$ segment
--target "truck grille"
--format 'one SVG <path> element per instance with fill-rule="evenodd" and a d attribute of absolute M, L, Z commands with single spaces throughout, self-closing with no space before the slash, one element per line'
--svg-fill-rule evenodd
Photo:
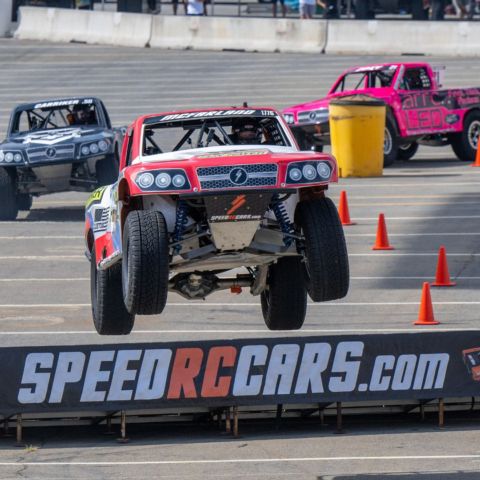
<path fill-rule="evenodd" d="M 28 159 L 31 164 L 48 162 L 52 161 L 73 160 L 74 156 L 74 144 L 67 144 L 69 145 L 45 146 L 28 148 L 27 151 Z"/>
<path fill-rule="evenodd" d="M 278 168 L 276 164 L 257 164 L 253 165 L 239 165 L 197 168 L 197 173 L 202 190 L 230 189 L 235 188 L 249 188 L 271 186 L 275 186 L 277 182 L 277 176 Z"/>

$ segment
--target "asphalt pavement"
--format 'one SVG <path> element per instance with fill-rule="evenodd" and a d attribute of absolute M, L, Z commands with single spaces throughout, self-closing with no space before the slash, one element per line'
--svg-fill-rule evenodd
<path fill-rule="evenodd" d="M 478 421 L 455 419 L 446 429 L 439 430 L 431 419 L 422 425 L 409 419 L 369 420 L 352 424 L 343 435 L 334 435 L 334 428 L 303 424 L 278 431 L 267 425 L 246 426 L 240 439 L 233 440 L 198 427 L 171 429 L 167 426 L 136 431 L 130 445 L 121 445 L 87 431 L 31 429 L 23 449 L 13 449 L 11 439 L 0 439 L 0 478 L 80 479 L 87 478 L 289 478 L 337 480 L 395 480 L 402 478 L 474 480 L 479 464 Z M 473 330 L 478 329 L 480 273 L 480 169 L 456 160 L 450 148 L 421 148 L 415 159 L 386 169 L 382 178 L 344 178 L 328 192 L 336 203 L 342 189 L 347 192 L 353 226 L 345 227 L 351 270 L 351 290 L 344 300 L 309 306 L 304 329 L 289 335 Z M 323 96 L 340 71 L 354 64 L 381 63 L 392 58 L 178 51 L 50 44 L 0 40 L 0 132 L 5 133 L 9 112 L 17 103 L 80 95 L 96 95 L 104 100 L 115 125 L 126 125 L 139 114 L 189 108 L 242 104 L 272 105 L 279 108 Z M 88 194 L 67 193 L 36 198 L 31 211 L 20 215 L 18 221 L 0 223 L 0 346 L 33 346 L 174 341 L 178 340 L 283 336 L 265 329 L 257 297 L 220 292 L 195 303 L 171 293 L 164 315 L 138 317 L 132 334 L 126 337 L 99 337 L 92 327 L 89 292 L 89 266 L 83 252 L 83 206 Z M 421 329 L 411 324 L 417 319 L 422 283 L 434 278 L 439 246 L 445 245 L 450 273 L 458 286 L 432 290 L 435 317 L 441 325 Z M 446 86 L 474 86 L 479 84 L 480 63 L 468 58 L 448 59 L 420 59 L 447 66 Z M 385 252 L 373 252 L 378 214 L 384 212 L 390 242 L 396 249 Z"/>

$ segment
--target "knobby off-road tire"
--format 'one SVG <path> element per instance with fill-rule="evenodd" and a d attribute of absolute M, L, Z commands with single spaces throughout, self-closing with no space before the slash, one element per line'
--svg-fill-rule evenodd
<path fill-rule="evenodd" d="M 302 231 L 304 236 L 304 255 L 303 272 L 307 291 L 313 302 L 320 302 L 338 299 L 343 297 L 347 294 L 349 287 L 349 265 L 346 244 L 343 229 L 335 206 L 330 198 L 319 198 L 308 201 L 303 201 L 298 204 L 295 216 L 295 222 Z"/>
<path fill-rule="evenodd" d="M 124 302 L 128 312 L 147 315 L 161 313 L 165 307 L 168 291 L 169 258 L 168 235 L 165 219 L 161 212 L 154 211 L 133 211 L 128 214 L 123 233 L 123 247 L 122 280 Z"/>
<path fill-rule="evenodd" d="M 0 221 L 8 221 L 15 220 L 18 214 L 18 207 L 16 191 L 16 185 L 14 176 L 10 174 L 8 170 L 0 167 Z"/>
<path fill-rule="evenodd" d="M 392 120 L 387 117 L 386 121 L 384 141 L 384 161 L 383 163 L 384 167 L 390 166 L 394 163 L 398 156 L 398 150 L 399 150 L 396 130 Z"/>
<path fill-rule="evenodd" d="M 122 282 L 122 274 L 121 263 L 117 263 L 106 270 L 97 270 L 95 258 L 95 249 L 93 249 L 91 260 L 91 298 L 93 319 L 95 328 L 100 335 L 124 335 L 130 333 L 134 325 L 135 316 L 131 314 L 126 310 L 123 299 Z"/>
<path fill-rule="evenodd" d="M 119 165 L 118 158 L 116 154 L 112 154 L 101 160 L 97 161 L 95 168 L 96 168 L 97 183 L 99 187 L 109 185 L 114 183 L 118 179 L 119 171 Z"/>
<path fill-rule="evenodd" d="M 397 155 L 398 159 L 407 161 L 408 160 L 409 160 L 415 155 L 417 151 L 419 146 L 417 142 L 413 142 L 409 144 L 400 145 L 398 149 L 398 153 Z"/>
<path fill-rule="evenodd" d="M 466 115 L 462 132 L 456 133 L 451 135 L 451 145 L 454 152 L 458 159 L 462 161 L 474 162 L 479 142 L 480 126 L 480 111 L 472 111 Z"/>
<path fill-rule="evenodd" d="M 302 281 L 303 269 L 300 257 L 286 257 L 280 259 L 269 267 L 267 282 L 267 289 L 261 293 L 261 304 L 263 317 L 266 325 L 270 330 L 293 330 L 300 329 L 303 325 L 306 314 L 307 302 L 307 296 L 305 287 Z"/>

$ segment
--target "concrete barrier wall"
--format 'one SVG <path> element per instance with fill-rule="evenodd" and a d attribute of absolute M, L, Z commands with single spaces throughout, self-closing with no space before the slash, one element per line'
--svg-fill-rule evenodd
<path fill-rule="evenodd" d="M 20 12 L 20 23 L 15 35 L 19 39 L 43 40 L 62 42 L 76 41 L 90 43 L 143 47 L 148 45 L 161 48 L 211 50 L 238 50 L 268 52 L 289 52 L 347 54 L 381 54 L 385 55 L 416 54 L 455 56 L 480 56 L 480 22 L 430 22 L 402 21 L 311 20 L 232 17 L 201 17 L 169 16 L 97 11 L 86 11 L 33 7 L 21 7 Z"/>
<path fill-rule="evenodd" d="M 326 45 L 326 32 L 327 22 L 312 20 L 300 22 L 288 19 L 269 19 L 226 17 L 190 17 L 154 16 L 151 36 L 150 47 L 173 48 L 185 48 L 209 50 L 238 50 L 268 52 L 298 52 L 321 53 Z"/>
<path fill-rule="evenodd" d="M 380 54 L 384 55 L 415 54 L 456 56 L 480 56 L 480 23 L 474 22 L 442 22 L 408 21 L 359 21 L 338 20 L 329 22 L 326 54 Z"/>
<path fill-rule="evenodd" d="M 39 40 L 59 42 L 68 42 L 75 41 L 93 44 L 105 44 L 125 46 L 144 47 L 148 44 L 151 34 L 152 17 L 148 15 L 111 12 L 31 7 L 20 7 L 20 21 L 19 26 L 15 33 L 15 37 L 21 39 Z"/>

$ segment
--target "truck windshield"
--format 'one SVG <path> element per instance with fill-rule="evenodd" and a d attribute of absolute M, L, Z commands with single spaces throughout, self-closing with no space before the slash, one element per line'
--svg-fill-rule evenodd
<path fill-rule="evenodd" d="M 356 71 L 349 72 L 343 76 L 336 86 L 332 93 L 339 92 L 359 90 L 363 90 L 369 88 L 385 88 L 393 86 L 393 81 L 396 70 L 396 65 L 372 69 L 360 69 Z"/>
<path fill-rule="evenodd" d="M 19 111 L 15 117 L 11 134 L 22 133 L 26 133 L 34 131 L 64 128 L 72 126 L 93 125 L 98 125 L 96 110 L 94 104 L 83 105 L 65 106 L 50 108 L 37 108 Z"/>
<path fill-rule="evenodd" d="M 228 145 L 264 145 L 291 146 L 285 133 L 278 119 L 274 117 L 244 117 L 214 118 L 195 120 L 186 120 L 144 125 L 142 154 L 146 156 L 183 150 Z"/>

